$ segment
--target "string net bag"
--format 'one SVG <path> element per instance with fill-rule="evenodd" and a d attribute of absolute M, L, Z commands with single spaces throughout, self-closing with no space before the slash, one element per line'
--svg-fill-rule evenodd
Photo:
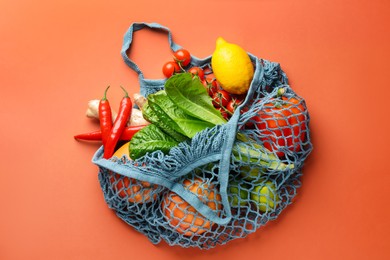
<path fill-rule="evenodd" d="M 257 231 L 269 221 L 277 219 L 283 210 L 291 203 L 301 185 L 302 168 L 307 157 L 312 149 L 309 128 L 310 117 L 304 99 L 296 94 L 288 83 L 288 78 L 278 63 L 265 60 L 248 53 L 254 65 L 255 73 L 245 100 L 238 107 L 227 123 L 203 130 L 189 140 L 183 141 L 166 153 L 159 151 L 151 152 L 136 160 L 132 160 L 127 157 L 106 159 L 102 158 L 103 147 L 99 148 L 92 160 L 99 168 L 98 178 L 107 204 L 122 220 L 144 235 L 154 244 L 164 241 L 172 246 L 191 247 L 206 249 L 225 244 L 234 239 L 241 239 L 252 233 Z M 127 65 L 138 73 L 142 93 L 145 97 L 164 88 L 165 80 L 146 80 L 137 66 L 128 58 L 127 53 L 131 45 L 133 32 L 145 28 L 163 30 L 167 32 L 172 51 L 182 48 L 173 42 L 169 29 L 158 24 L 134 23 L 125 35 L 122 54 Z M 203 59 L 192 57 L 190 66 L 198 66 L 212 74 L 211 57 Z"/>

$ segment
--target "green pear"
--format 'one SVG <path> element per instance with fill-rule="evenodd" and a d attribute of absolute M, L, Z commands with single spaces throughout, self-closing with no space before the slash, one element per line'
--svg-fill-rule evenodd
<path fill-rule="evenodd" d="M 243 206 L 247 204 L 249 200 L 249 196 L 248 187 L 244 184 L 237 181 L 233 181 L 228 184 L 228 196 L 230 204 L 233 207 Z"/>
<path fill-rule="evenodd" d="M 251 200 L 255 203 L 260 212 L 267 213 L 276 209 L 275 208 L 280 200 L 276 190 L 275 184 L 270 181 L 268 181 L 264 183 L 260 183 L 251 190 L 250 195 Z"/>

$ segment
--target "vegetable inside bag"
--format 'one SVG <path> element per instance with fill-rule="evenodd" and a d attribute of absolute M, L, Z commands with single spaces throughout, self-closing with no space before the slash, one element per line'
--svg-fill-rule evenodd
<path fill-rule="evenodd" d="M 151 120 L 166 116 L 166 120 L 156 121 L 161 132 L 151 131 L 164 141 L 160 150 L 133 155 L 138 159 L 130 160 L 125 157 L 107 160 L 102 158 L 103 148 L 98 149 L 92 161 L 99 166 L 99 180 L 108 206 L 113 209 L 120 218 L 140 232 L 144 234 L 155 244 L 163 240 L 169 244 L 207 249 L 234 239 L 244 237 L 278 216 L 285 207 L 290 204 L 300 185 L 301 171 L 304 161 L 312 149 L 309 132 L 309 116 L 303 99 L 297 96 L 288 84 L 286 75 L 277 64 L 249 55 L 255 67 L 255 73 L 245 100 L 236 110 L 228 122 L 208 108 L 209 104 L 206 100 L 190 100 L 202 95 L 185 93 L 182 88 L 174 88 L 170 85 L 165 85 L 167 80 L 150 80 L 144 79 L 142 72 L 128 57 L 126 52 L 130 48 L 133 32 L 145 28 L 159 29 L 168 32 L 168 38 L 172 51 L 181 47 L 172 42 L 170 30 L 157 24 L 134 23 L 125 35 L 122 54 L 126 63 L 139 74 L 141 93 L 147 97 L 152 94 L 148 105 L 156 114 L 149 113 Z M 277 113 L 279 121 L 286 120 L 296 123 L 290 128 L 283 126 L 273 127 L 273 122 L 268 118 L 271 112 Z M 282 87 L 286 101 L 279 110 L 269 108 Z M 191 65 L 210 69 L 211 58 L 201 59 L 192 56 Z M 135 147 L 140 151 L 146 151 L 141 146 L 157 136 L 146 135 L 146 139 L 135 142 Z M 166 107 L 178 106 L 184 113 L 161 109 L 161 106 Z M 191 101 L 184 104 L 181 94 Z M 135 194 L 142 194 L 141 198 L 136 199 Z M 202 113 L 202 123 L 197 116 Z M 294 111 L 297 113 L 288 113 L 283 111 Z"/>

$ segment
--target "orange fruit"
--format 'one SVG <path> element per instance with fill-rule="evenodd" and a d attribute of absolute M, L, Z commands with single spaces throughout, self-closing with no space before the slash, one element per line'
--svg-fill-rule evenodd
<path fill-rule="evenodd" d="M 134 203 L 147 203 L 155 200 L 157 196 L 157 192 L 153 192 L 158 188 L 158 185 L 153 185 L 145 181 L 141 181 L 118 174 L 114 172 L 110 172 L 110 181 L 112 185 L 113 189 L 119 197 L 123 198 L 127 198 L 129 202 Z M 113 158 L 116 157 L 119 159 L 123 156 L 130 160 L 129 151 L 129 142 L 127 142 L 118 149 L 113 155 L 112 160 L 117 160 Z"/>
<path fill-rule="evenodd" d="M 176 229 L 180 233 L 186 236 L 199 235 L 211 229 L 213 223 L 208 220 L 187 202 L 174 192 L 169 192 L 163 201 L 162 206 L 164 215 L 170 226 Z M 218 215 L 220 214 L 221 206 L 221 196 L 212 184 L 208 184 L 201 178 L 198 177 L 193 180 L 189 179 L 184 180 L 183 185 L 190 191 L 198 196 L 200 200 L 213 210 L 218 210 Z"/>

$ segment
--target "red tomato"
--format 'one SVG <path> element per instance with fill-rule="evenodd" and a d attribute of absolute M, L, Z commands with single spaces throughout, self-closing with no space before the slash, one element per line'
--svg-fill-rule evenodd
<path fill-rule="evenodd" d="M 237 104 L 239 104 L 243 103 L 244 99 L 245 101 L 246 95 L 247 94 L 242 94 L 244 95 L 232 95 L 232 99 L 235 99 Z"/>
<path fill-rule="evenodd" d="M 178 64 L 177 63 L 173 61 L 168 61 L 170 62 L 166 62 L 163 66 L 162 71 L 165 77 L 167 78 L 171 77 L 174 73 L 180 72 L 180 68 Z"/>
<path fill-rule="evenodd" d="M 305 141 L 306 135 L 306 128 L 307 128 L 305 123 L 307 119 L 306 118 L 306 109 L 303 103 L 303 100 L 298 98 L 293 97 L 289 98 L 283 96 L 282 98 L 284 102 L 283 107 L 291 112 L 291 116 L 289 118 L 289 123 L 292 128 L 292 134 L 293 138 L 292 143 L 295 151 L 299 151 L 301 149 L 300 144 Z"/>
<path fill-rule="evenodd" d="M 199 67 L 192 67 L 187 71 L 190 73 L 194 75 L 199 77 L 201 79 L 199 80 L 204 80 L 204 73 L 203 69 L 202 69 Z"/>
<path fill-rule="evenodd" d="M 296 152 L 300 151 L 301 147 L 301 143 L 305 138 L 305 132 L 306 126 L 304 123 L 306 118 L 305 115 L 305 108 L 298 99 L 294 98 L 288 99 L 284 97 L 281 99 L 275 99 L 264 105 L 264 109 L 251 119 L 254 120 L 257 128 L 260 132 L 263 144 L 268 150 L 273 151 L 280 157 L 285 155 L 284 150 Z"/>
<path fill-rule="evenodd" d="M 217 110 L 219 110 L 222 116 L 223 117 L 227 120 L 228 120 L 230 116 L 226 110 L 224 108 L 218 107 Z"/>
<path fill-rule="evenodd" d="M 242 102 L 243 101 L 235 98 L 232 98 L 227 105 L 226 108 L 229 112 L 233 114 L 235 110 Z"/>
<path fill-rule="evenodd" d="M 209 84 L 209 89 L 208 87 L 209 95 L 213 95 L 216 92 L 221 89 L 216 79 L 214 77 L 211 82 L 211 84 Z"/>
<path fill-rule="evenodd" d="M 212 98 L 213 100 L 214 106 L 219 107 L 226 107 L 231 99 L 231 97 L 229 93 L 226 91 L 221 89 L 219 90 L 213 94 Z"/>
<path fill-rule="evenodd" d="M 278 156 L 282 156 L 285 154 L 282 150 L 289 146 L 292 142 L 291 135 L 291 129 L 289 126 L 288 117 L 291 113 L 287 110 L 284 110 L 280 107 L 276 106 L 275 103 L 268 103 L 264 105 L 264 109 L 259 112 L 256 116 L 252 118 L 255 122 L 256 127 L 260 132 L 264 147 L 271 151 L 275 151 Z"/>
<path fill-rule="evenodd" d="M 178 63 L 183 67 L 187 66 L 190 62 L 191 60 L 191 56 L 189 52 L 185 49 L 179 49 L 178 51 L 174 52 L 173 57 L 174 55 L 174 60 Z"/>
<path fill-rule="evenodd" d="M 202 82 L 203 84 L 206 88 L 210 97 L 211 97 L 215 94 L 214 93 L 218 91 L 219 87 L 219 86 L 215 78 L 211 77 L 205 77 L 205 78 Z"/>

